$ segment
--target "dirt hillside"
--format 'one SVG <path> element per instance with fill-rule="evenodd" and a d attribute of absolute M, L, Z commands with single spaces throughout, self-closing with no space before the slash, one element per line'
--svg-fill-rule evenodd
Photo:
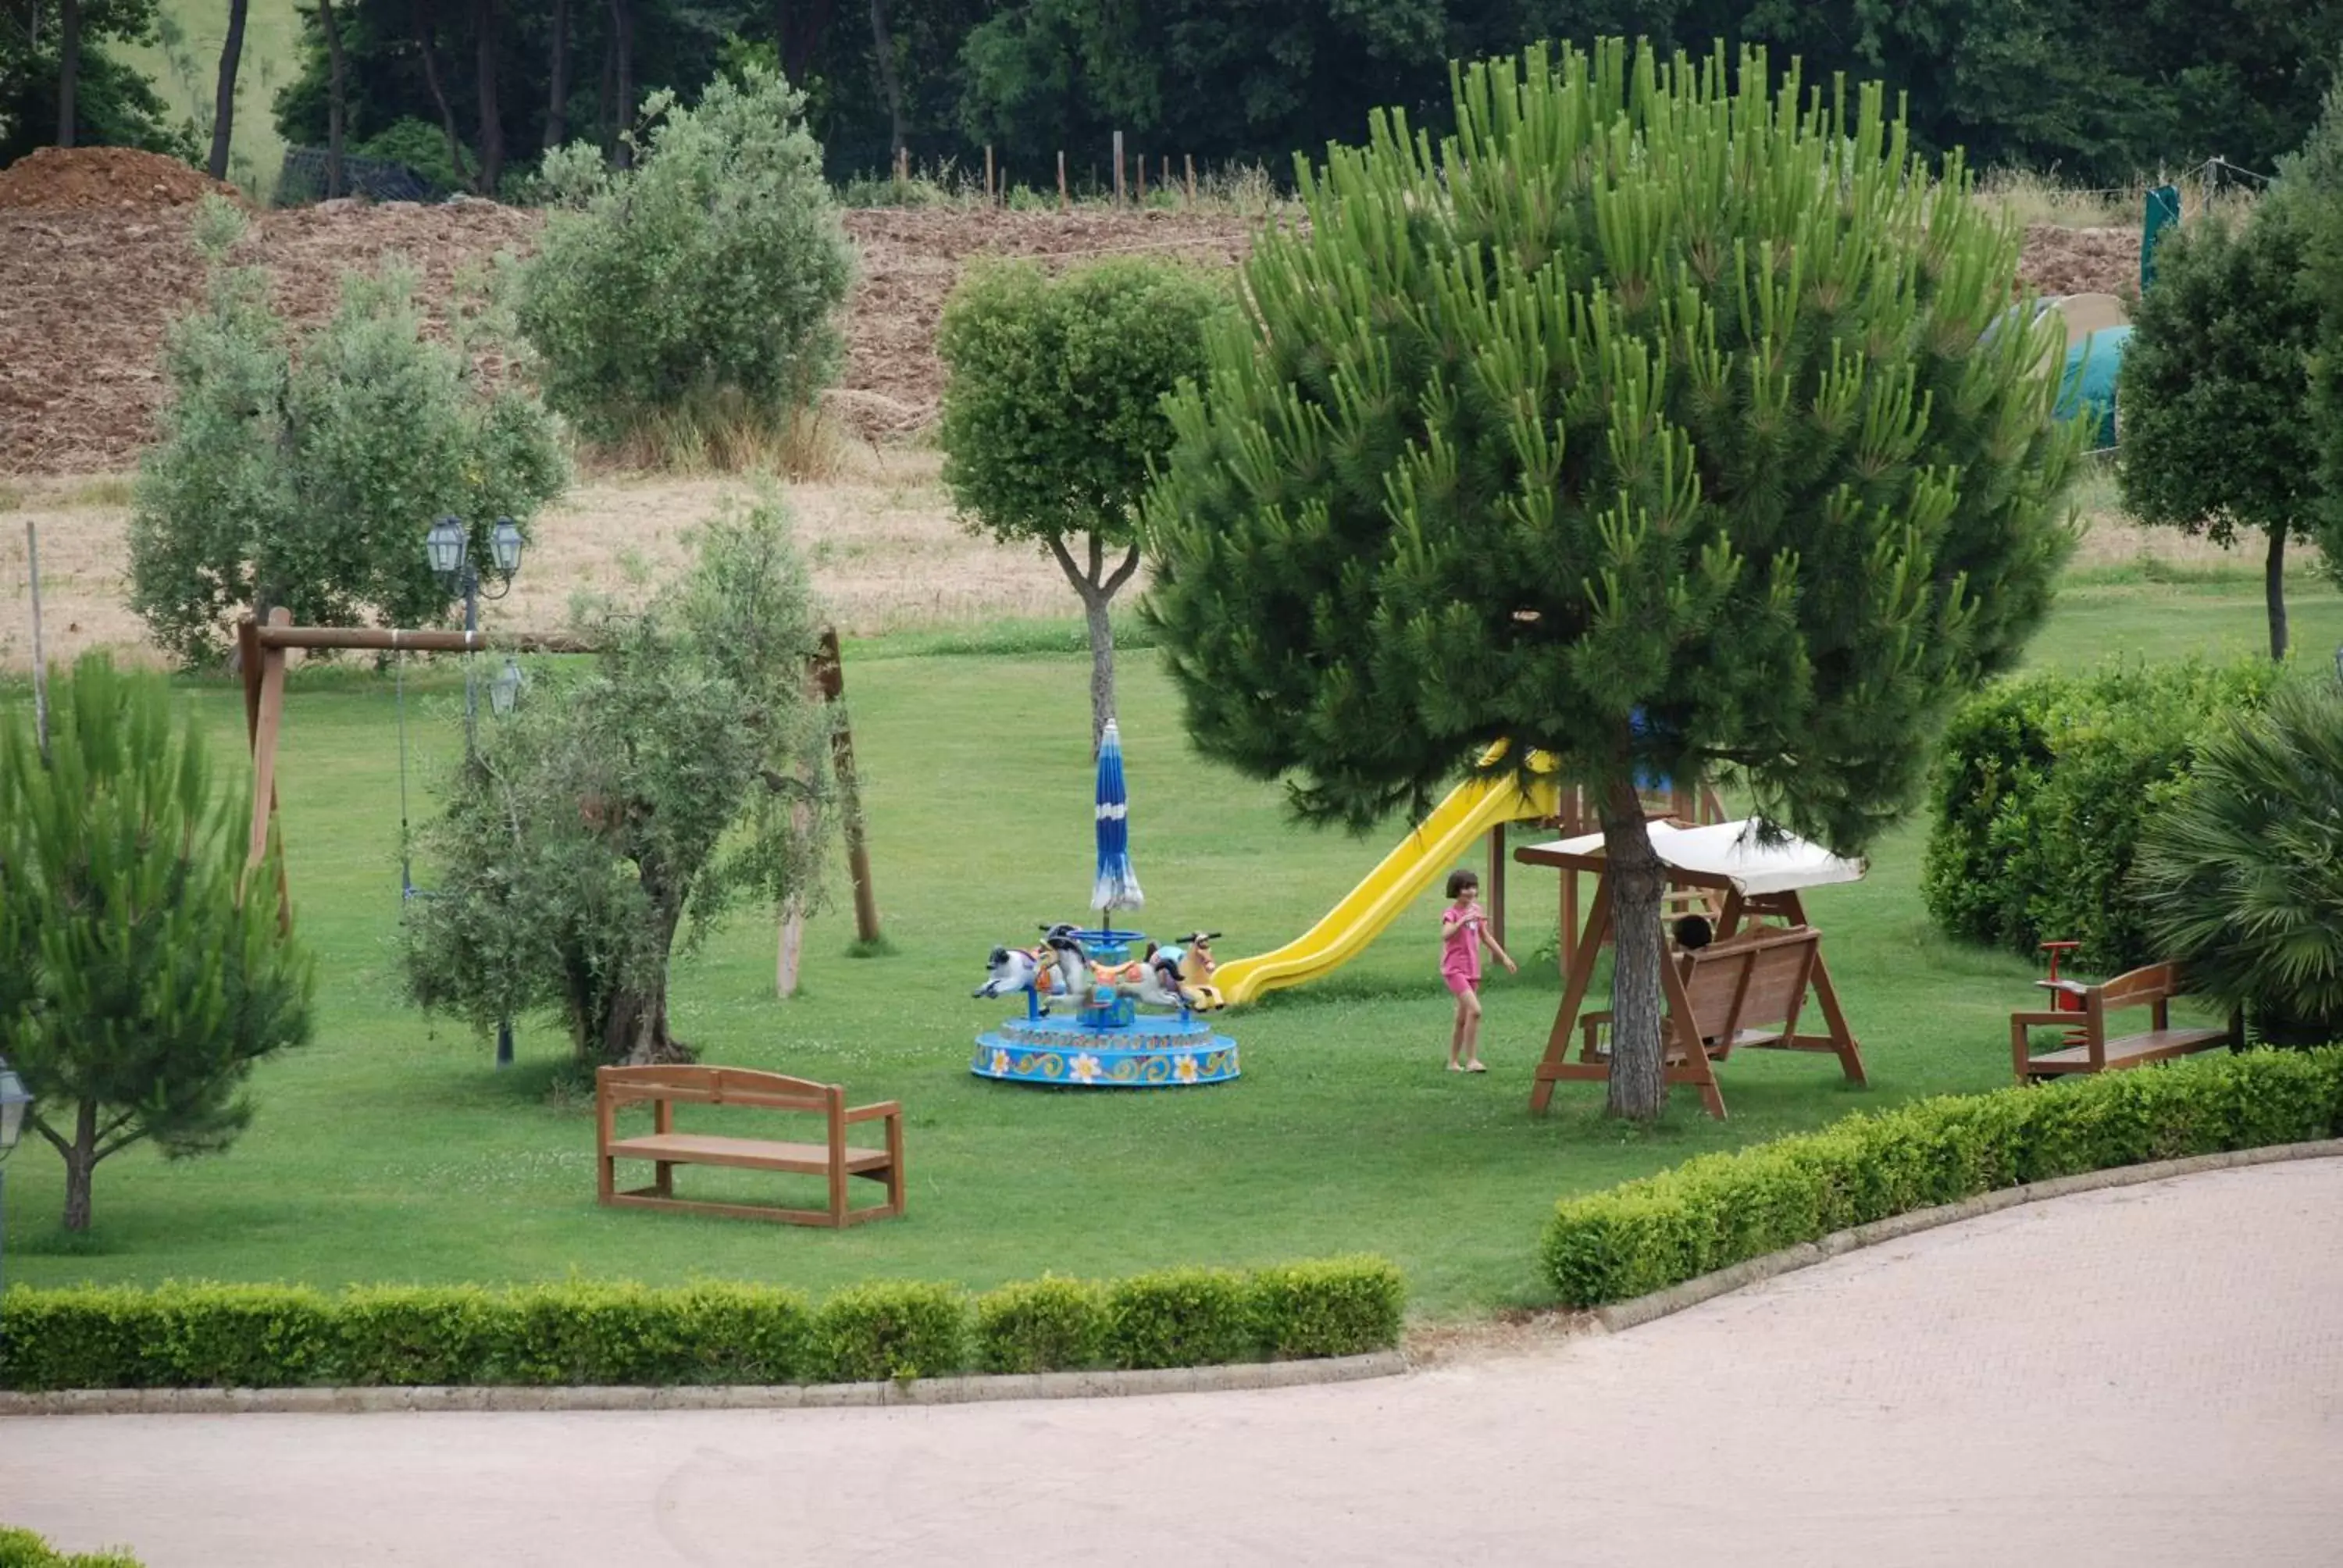
<path fill-rule="evenodd" d="M 149 438 L 163 390 L 157 360 L 166 324 L 200 300 L 202 271 L 186 238 L 190 205 L 212 186 L 196 170 L 147 156 L 99 148 L 68 155 L 70 167 L 38 154 L 0 172 L 0 474 L 80 474 L 126 469 Z M 878 439 L 910 434 L 932 418 L 942 380 L 932 341 L 943 299 L 970 260 L 987 254 L 1037 257 L 1057 264 L 1134 250 L 1180 254 L 1222 265 L 1240 259 L 1249 245 L 1249 225 L 1232 215 L 1081 210 L 1067 214 L 931 208 L 855 210 L 846 222 L 862 254 L 859 278 L 848 308 L 848 370 L 834 404 L 853 427 Z M 427 298 L 444 301 L 458 272 L 501 252 L 526 253 L 540 226 L 537 214 L 473 199 L 439 205 L 337 203 L 257 215 L 238 257 L 268 266 L 281 304 L 299 320 L 316 320 L 333 309 L 340 271 L 399 254 L 421 272 Z M 2028 233 L 2028 280 L 2052 292 L 2119 291 L 2136 277 L 2137 237 L 2127 231 L 2042 229 Z"/>

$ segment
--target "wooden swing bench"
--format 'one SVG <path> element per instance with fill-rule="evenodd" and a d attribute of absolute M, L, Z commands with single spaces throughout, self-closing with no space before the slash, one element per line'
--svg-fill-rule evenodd
<path fill-rule="evenodd" d="M 891 1101 L 849 1109 L 841 1088 L 762 1070 L 708 1066 L 601 1067 L 597 1073 L 598 1200 L 604 1205 L 655 1208 L 837 1228 L 904 1212 L 902 1120 L 900 1103 Z M 673 1196 L 672 1170 L 685 1163 L 827 1177 L 828 1205 L 817 1210 L 679 1200 Z M 826 1121 L 824 1142 L 791 1142 L 676 1131 L 673 1108 L 679 1103 L 744 1106 L 818 1115 Z M 643 1101 L 653 1105 L 653 1131 L 622 1139 L 615 1131 L 618 1111 Z M 616 1163 L 619 1159 L 652 1161 L 655 1179 L 649 1187 L 620 1191 L 616 1184 Z M 859 1208 L 849 1206 L 850 1178 L 884 1182 L 886 1201 Z M 848 1129 L 856 1123 L 883 1121 L 884 1147 L 859 1147 L 847 1142 Z"/>
<path fill-rule="evenodd" d="M 1837 1055 L 1848 1081 L 1865 1082 L 1860 1052 L 1834 1004 L 1825 1008 L 1828 1033 L 1802 1035 L 1795 1029 L 1809 989 L 1822 979 L 1819 930 L 1800 923 L 1788 928 L 1755 926 L 1693 951 L 1670 954 L 1663 966 L 1663 1071 L 1665 1083 L 1696 1086 L 1708 1113 L 1721 1121 L 1726 1115 L 1715 1066 L 1737 1049 L 1825 1051 Z M 1563 1060 L 1554 1040 L 1537 1072 L 1539 1092 L 1547 1093 L 1554 1080 L 1607 1080 L 1612 1063 L 1605 1035 L 1614 1015 L 1607 1010 L 1580 1016 L 1583 1044 L 1575 1061 Z"/>
<path fill-rule="evenodd" d="M 2061 1075 L 2123 1070 L 2221 1046 L 2242 1045 L 2242 1019 L 2234 1013 L 2224 1027 L 2171 1028 L 2167 1004 L 2180 990 L 2177 966 L 2167 963 L 2138 968 L 2095 986 L 2066 979 L 2053 983 L 2066 1007 L 2058 1010 L 2014 1012 L 2010 1020 L 2014 1071 L 2021 1084 Z M 2107 1038 L 2107 1013 L 2144 1007 L 2150 1009 L 2150 1029 L 2111 1040 Z M 2063 1048 L 2036 1055 L 2031 1050 L 2029 1030 L 2056 1027 L 2065 1031 Z"/>

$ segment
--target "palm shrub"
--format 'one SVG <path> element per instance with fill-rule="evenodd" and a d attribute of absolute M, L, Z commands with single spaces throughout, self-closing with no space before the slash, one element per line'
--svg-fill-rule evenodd
<path fill-rule="evenodd" d="M 273 859 L 246 869 L 246 799 L 236 790 L 215 792 L 201 724 L 177 712 L 160 676 L 120 672 L 96 653 L 84 656 L 57 689 L 51 731 L 44 739 L 23 706 L 0 715 L 0 1054 L 22 1072 L 35 1098 L 31 1125 L 65 1161 L 65 1228 L 88 1228 L 96 1166 L 124 1149 L 149 1140 L 174 1158 L 226 1149 L 254 1114 L 243 1090 L 256 1061 L 309 1039 L 312 966 L 281 923 Z"/>
<path fill-rule="evenodd" d="M 2078 435 L 2056 427 L 2056 328 L 2010 310 L 2018 245 L 2008 220 L 1976 203 L 1956 155 L 1935 178 L 1874 86 L 1808 99 L 1794 71 L 1777 83 L 1761 52 L 1695 62 L 1616 41 L 1467 67 L 1455 76 L 1453 136 L 1415 134 L 1396 110 L 1375 116 L 1367 144 L 1297 172 L 1309 225 L 1267 235 L 1244 267 L 1247 314 L 1209 329 L 1210 379 L 1173 398 L 1174 441 L 1145 513 L 1158 572 L 1149 600 L 1198 745 L 1252 775 L 1290 778 L 1302 812 L 1362 823 L 1431 792 L 1497 742 L 1511 769 L 1544 751 L 1599 805 L 1618 930 L 1612 1111 L 1640 1118 L 1660 1110 L 1660 870 L 1634 789 L 1640 774 L 1740 779 L 1769 819 L 1855 853 L 1912 804 L 1936 729 L 1977 678 L 2010 665 L 2043 615 L 2071 536 L 2064 499 Z"/>
<path fill-rule="evenodd" d="M 578 142 L 547 154 L 540 176 L 555 204 L 536 256 L 519 272 L 517 308 L 521 329 L 538 355 L 547 399 L 595 440 L 614 441 L 660 421 L 746 419 L 782 427 L 834 378 L 843 356 L 837 316 L 850 280 L 852 252 L 821 170 L 821 149 L 804 125 L 805 96 L 769 69 L 750 65 L 711 81 L 697 104 L 687 108 L 664 91 L 647 101 L 643 117 L 656 123 L 629 168 L 610 169 L 596 147 Z"/>
<path fill-rule="evenodd" d="M 206 303 L 170 327 L 163 360 L 168 391 L 156 443 L 143 453 L 129 528 L 131 605 L 159 645 L 190 666 L 223 652 L 229 616 L 286 607 L 301 624 L 347 625 L 369 613 L 387 625 L 417 626 L 444 618 L 448 596 L 427 568 L 420 540 L 434 518 L 451 512 L 485 527 L 502 515 L 524 526 L 566 486 L 567 466 L 558 423 L 525 388 L 482 378 L 469 351 L 497 341 L 487 316 L 458 316 L 454 343 L 427 339 L 413 273 L 394 262 L 376 275 L 346 274 L 336 314 L 314 332 L 297 333 L 270 302 L 266 269 L 226 263 L 246 220 L 230 204 L 214 198 L 196 219 L 196 243 L 208 259 Z"/>
<path fill-rule="evenodd" d="M 2136 889 L 2167 954 L 2183 964 L 2189 989 L 2227 1008 L 2242 1008 L 2257 1037 L 2275 1044 L 2312 1044 L 2343 1040 L 2343 692 L 2323 680 L 2299 679 L 2279 688 L 2264 710 L 2204 739 L 2185 786 L 2142 835 L 2135 875 Z"/>

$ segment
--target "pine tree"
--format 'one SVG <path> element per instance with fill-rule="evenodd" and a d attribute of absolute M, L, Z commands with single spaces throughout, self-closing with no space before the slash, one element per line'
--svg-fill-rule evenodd
<path fill-rule="evenodd" d="M 244 800 L 234 792 L 214 799 L 200 724 L 176 713 L 161 678 L 116 672 L 103 654 L 90 654 L 61 686 L 45 751 L 25 711 L 0 717 L 0 1052 L 24 1074 L 35 1097 L 34 1126 L 66 1161 L 65 1229 L 88 1228 L 95 1167 L 118 1151 L 150 1138 L 172 1157 L 225 1149 L 253 1114 L 241 1091 L 256 1060 L 309 1038 L 312 968 L 281 927 L 273 864 L 244 870 Z"/>
<path fill-rule="evenodd" d="M 2072 533 L 2062 500 L 2077 447 L 2053 421 L 2055 335 L 2012 304 L 2016 236 L 1976 200 L 1957 156 L 1933 181 L 1875 87 L 1806 96 L 1794 73 L 1775 83 L 1761 53 L 1694 62 L 1617 42 L 1464 68 L 1453 77 L 1456 134 L 1434 141 L 1391 112 L 1373 119 L 1369 145 L 1300 172 L 1309 225 L 1265 236 L 1244 270 L 1249 315 L 1212 332 L 1210 383 L 1173 400 L 1176 442 L 1147 507 L 1159 577 L 1150 602 L 1198 745 L 1255 776 L 1288 775 L 1302 813 L 1363 823 L 1429 792 L 1493 742 L 1516 769 L 1544 750 L 1599 802 L 1618 925 L 1612 1111 L 1640 1119 L 1660 1111 L 1660 869 L 1634 792 L 1639 772 L 1737 780 L 1769 819 L 1855 853 L 1909 807 L 1947 704 L 2015 656 L 2043 615 Z"/>

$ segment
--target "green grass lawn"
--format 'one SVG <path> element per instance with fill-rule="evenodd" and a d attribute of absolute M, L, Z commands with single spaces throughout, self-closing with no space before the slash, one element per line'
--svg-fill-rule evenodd
<path fill-rule="evenodd" d="M 406 1010 L 391 961 L 398 907 L 398 748 L 388 691 L 350 673 L 295 679 L 283 769 L 284 819 L 298 923 L 321 961 L 317 1041 L 256 1074 L 256 1121 L 226 1155 L 173 1163 L 140 1149 L 100 1167 L 91 1236 L 62 1235 L 60 1162 L 30 1141 L 8 1166 L 8 1278 L 38 1284 L 192 1278 L 342 1282 L 738 1277 L 822 1290 L 876 1275 L 988 1283 L 1049 1271 L 1106 1275 L 1179 1262 L 1245 1264 L 1367 1248 L 1402 1264 L 1421 1312 L 1444 1316 L 1540 1301 L 1534 1242 L 1551 1201 L 1684 1160 L 1931 1093 L 1985 1090 L 2008 1081 L 2006 1013 L 2031 999 L 2027 961 L 1950 945 L 1929 930 L 1916 894 L 1920 835 L 1908 829 L 1880 845 L 1866 882 L 1815 893 L 1810 905 L 1873 1076 L 1868 1092 L 1845 1088 L 1828 1058 L 1736 1057 L 1724 1071 L 1732 1121 L 1712 1123 L 1688 1094 L 1650 1131 L 1604 1123 L 1595 1085 L 1564 1085 L 1551 1118 L 1527 1116 L 1528 1075 L 1557 1000 L 1551 970 L 1527 962 L 1554 928 L 1552 878 L 1515 868 L 1513 945 L 1530 973 L 1490 986 L 1483 1078 L 1442 1070 L 1450 1005 L 1435 977 L 1434 896 L 1334 980 L 1226 1015 L 1246 1054 L 1241 1083 L 1184 1091 L 1048 1092 L 977 1081 L 965 1070 L 973 1036 L 1004 1010 L 969 1000 L 989 946 L 1083 913 L 1091 866 L 1084 666 L 1078 657 L 935 653 L 932 638 L 850 648 L 848 670 L 871 819 L 877 889 L 894 956 L 850 960 L 847 909 L 826 910 L 809 930 L 803 995 L 775 1000 L 771 923 L 741 920 L 678 972 L 676 1026 L 707 1058 L 844 1082 L 854 1099 L 900 1098 L 908 1111 L 909 1217 L 840 1233 L 596 1207 L 590 1111 L 548 1097 L 564 1042 L 544 1020 L 524 1024 L 518 1070 L 497 1074 L 488 1042 Z M 1290 826 L 1276 789 L 1234 779 L 1188 751 L 1172 693 L 1149 653 L 1127 653 L 1121 678 L 1136 855 L 1155 931 L 1220 928 L 1230 958 L 1296 935 L 1389 848 L 1396 825 L 1366 842 Z M 2066 598 L 2036 655 L 2060 663 L 2256 648 L 2261 636 L 2258 585 L 2091 585 Z M 421 704 L 416 810 L 460 740 L 444 683 Z M 2343 640 L 2343 600 L 2306 580 L 2295 604 L 2298 642 L 2313 658 Z M 238 695 L 216 685 L 195 692 L 230 754 L 242 746 Z M 760 1179 L 684 1170 L 685 1193 L 772 1193 Z"/>

